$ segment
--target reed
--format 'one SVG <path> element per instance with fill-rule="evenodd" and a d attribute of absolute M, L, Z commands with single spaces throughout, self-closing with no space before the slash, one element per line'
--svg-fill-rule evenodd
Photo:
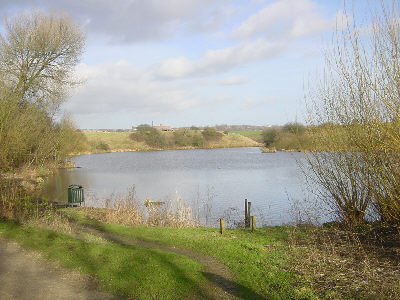
<path fill-rule="evenodd" d="M 119 196 L 111 195 L 103 201 L 103 208 L 94 207 L 90 205 L 100 201 L 89 201 L 88 207 L 81 208 L 85 217 L 107 223 L 120 224 L 130 226 L 144 225 L 151 226 L 158 226 L 182 228 L 185 227 L 197 227 L 200 223 L 193 215 L 191 207 L 184 204 L 181 198 L 177 195 L 176 199 L 165 202 L 153 201 L 147 198 L 143 206 L 137 198 L 133 185 L 125 196 Z"/>

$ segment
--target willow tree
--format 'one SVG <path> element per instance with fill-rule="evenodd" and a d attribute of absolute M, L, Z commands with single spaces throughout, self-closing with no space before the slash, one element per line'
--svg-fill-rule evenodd
<path fill-rule="evenodd" d="M 74 68 L 79 61 L 84 47 L 85 36 L 80 26 L 66 15 L 53 13 L 47 14 L 38 11 L 20 14 L 5 20 L 4 34 L 0 32 L 0 168 L 11 168 L 22 164 L 41 163 L 56 155 L 60 152 L 59 143 L 55 142 L 58 128 L 54 120 L 54 116 L 62 103 L 66 100 L 69 89 L 77 83 L 73 77 Z"/>
<path fill-rule="evenodd" d="M 308 96 L 310 112 L 310 124 L 315 128 L 316 144 L 325 146 L 327 152 L 316 152 L 308 154 L 308 175 L 320 198 L 341 219 L 350 225 L 364 222 L 367 211 L 375 210 L 374 216 L 380 216 L 385 222 L 400 223 L 400 15 L 400 3 L 393 0 L 390 5 L 383 1 L 369 13 L 369 24 L 357 24 L 355 15 L 342 30 L 337 30 L 332 40 L 332 45 L 325 54 L 326 67 L 316 86 L 312 88 Z"/>

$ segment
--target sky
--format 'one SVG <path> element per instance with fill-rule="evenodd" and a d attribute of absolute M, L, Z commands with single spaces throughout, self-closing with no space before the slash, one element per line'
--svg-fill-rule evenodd
<path fill-rule="evenodd" d="M 72 91 L 69 99 L 62 107 L 62 112 L 70 114 L 79 128 L 129 128 L 140 124 L 169 125 L 175 127 L 192 126 L 212 126 L 218 124 L 280 125 L 295 121 L 303 122 L 305 117 L 304 96 L 311 79 L 323 66 L 323 50 L 336 27 L 343 27 L 351 19 L 343 13 L 343 0 L 252 0 L 244 1 L 222 0 L 57 0 L 20 0 L 8 1 L 0 0 L 0 14 L 8 16 L 34 8 L 45 11 L 64 11 L 81 24 L 87 36 L 86 49 L 75 72 L 83 83 Z M 359 0 L 357 5 L 362 7 L 364 0 Z"/>

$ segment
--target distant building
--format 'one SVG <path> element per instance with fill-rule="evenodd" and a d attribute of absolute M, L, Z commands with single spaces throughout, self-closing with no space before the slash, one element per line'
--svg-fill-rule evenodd
<path fill-rule="evenodd" d="M 172 127 L 170 126 L 158 125 L 160 126 L 154 126 L 152 127 L 160 131 L 173 131 Z"/>

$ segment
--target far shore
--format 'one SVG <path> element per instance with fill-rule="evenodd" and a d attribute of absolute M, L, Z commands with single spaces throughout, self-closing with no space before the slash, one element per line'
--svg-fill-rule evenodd
<path fill-rule="evenodd" d="M 262 146 L 258 145 L 250 146 L 244 145 L 246 146 L 230 146 L 232 147 L 227 146 L 207 147 L 186 147 L 168 148 L 164 148 L 160 149 L 160 148 L 138 149 L 111 149 L 106 151 L 104 150 L 86 151 L 84 152 L 72 153 L 71 156 L 87 155 L 92 154 L 115 153 L 121 152 L 139 152 L 160 151 L 185 150 L 202 150 L 223 149 L 245 148 L 255 148 L 257 147 L 261 149 Z M 279 150 L 277 151 L 290 152 L 294 152 L 297 150 Z"/>
<path fill-rule="evenodd" d="M 147 151 L 179 150 L 207 149 L 226 148 L 260 147 L 262 147 L 262 144 L 252 139 L 242 135 L 234 133 L 229 133 L 225 134 L 221 133 L 221 137 L 217 140 L 207 141 L 203 146 L 196 146 L 186 145 L 188 146 L 167 145 L 161 148 L 153 147 L 142 141 L 140 142 L 131 139 L 130 136 L 132 132 L 83 132 L 87 140 L 87 145 L 86 149 L 72 153 L 73 156 L 78 155 L 101 153 L 126 152 Z M 163 132 L 167 139 L 172 138 L 172 133 L 168 132 Z"/>

